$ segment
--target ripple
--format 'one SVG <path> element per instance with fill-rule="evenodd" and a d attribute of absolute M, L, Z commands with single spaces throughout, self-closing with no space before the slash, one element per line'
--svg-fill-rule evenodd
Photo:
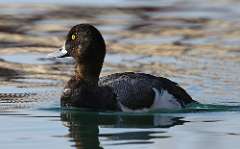
<path fill-rule="evenodd" d="M 14 63 L 27 64 L 49 64 L 54 62 L 52 61 L 48 59 L 47 59 L 45 54 L 33 53 L 21 53 L 23 54 L 17 53 L 19 54 L 5 55 L 0 56 L 0 58 L 1 58 L 6 61 Z"/>

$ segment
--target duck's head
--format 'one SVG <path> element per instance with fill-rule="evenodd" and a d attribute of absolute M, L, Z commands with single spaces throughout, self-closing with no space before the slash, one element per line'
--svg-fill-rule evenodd
<path fill-rule="evenodd" d="M 80 25 L 73 26 L 67 35 L 66 40 L 64 46 L 57 51 L 48 55 L 51 57 L 61 58 L 68 57 L 73 57 L 76 61 L 76 74 L 74 74 L 78 77 L 83 77 L 80 79 L 93 79 L 94 76 L 98 78 L 101 70 L 105 55 L 106 51 L 105 44 L 104 40 L 101 34 L 94 26 L 87 24 L 78 24 Z"/>

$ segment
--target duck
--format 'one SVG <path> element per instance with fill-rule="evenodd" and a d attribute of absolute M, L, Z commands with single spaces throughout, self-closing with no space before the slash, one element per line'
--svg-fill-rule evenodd
<path fill-rule="evenodd" d="M 196 102 L 185 90 L 176 83 L 166 78 L 149 74 L 137 72 L 126 72 L 116 73 L 101 77 L 100 76 L 106 53 L 106 45 L 103 36 L 97 28 L 90 24 L 79 24 L 72 27 L 66 36 L 66 40 L 62 48 L 59 49 L 55 52 L 48 55 L 48 57 L 60 58 L 71 57 L 75 60 L 75 70 L 74 74 L 67 83 L 64 88 L 61 98 L 61 107 L 75 107 L 89 109 L 95 111 L 114 111 L 133 112 L 159 110 L 165 109 L 170 110 L 177 110 L 185 108 L 188 105 Z"/>

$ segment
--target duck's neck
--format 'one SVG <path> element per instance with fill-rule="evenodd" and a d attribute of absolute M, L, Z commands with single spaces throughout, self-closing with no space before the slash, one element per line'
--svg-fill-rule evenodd
<path fill-rule="evenodd" d="M 101 71 L 102 65 L 98 66 L 93 66 L 90 64 L 86 65 L 86 64 L 77 63 L 75 66 L 75 79 L 78 81 L 83 81 L 90 85 L 92 85 L 97 86 L 98 84 L 99 76 Z"/>

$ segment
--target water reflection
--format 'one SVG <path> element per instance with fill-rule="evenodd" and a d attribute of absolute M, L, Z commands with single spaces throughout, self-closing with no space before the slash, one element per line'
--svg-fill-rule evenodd
<path fill-rule="evenodd" d="M 116 114 L 104 113 L 105 114 L 100 113 L 86 112 L 70 110 L 65 110 L 61 112 L 61 118 L 63 125 L 69 128 L 69 133 L 67 136 L 73 141 L 76 148 L 87 149 L 98 149 L 103 148 L 101 145 L 100 140 L 106 141 L 102 144 L 114 145 L 133 144 L 139 144 L 154 143 L 151 139 L 157 138 L 159 139 L 172 137 L 167 134 L 167 133 L 165 128 L 169 128 L 178 125 L 183 125 L 186 121 L 182 120 L 182 117 L 179 117 L 167 115 L 157 115 L 153 114 L 139 115 L 124 115 L 120 113 Z M 98 131 L 102 129 L 101 133 Z"/>

